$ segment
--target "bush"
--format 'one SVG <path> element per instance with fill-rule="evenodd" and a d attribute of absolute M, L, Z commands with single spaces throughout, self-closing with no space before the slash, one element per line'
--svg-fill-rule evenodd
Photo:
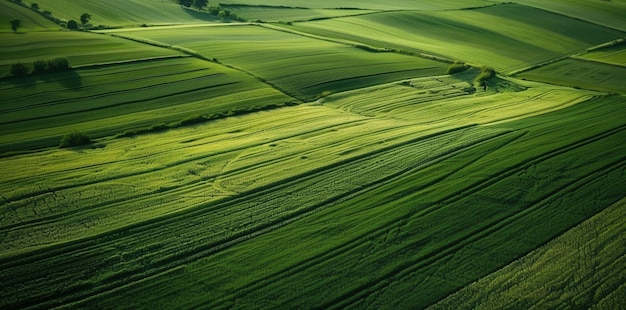
<path fill-rule="evenodd" d="M 484 65 L 481 69 L 481 73 L 479 74 L 475 80 L 475 82 L 482 86 L 485 85 L 485 81 L 491 78 L 496 75 L 496 73 L 494 69 L 490 67 L 486 67 Z"/>
<path fill-rule="evenodd" d="M 78 23 L 74 20 L 69 20 L 67 23 L 67 28 L 73 30 L 75 30 L 79 28 Z"/>
<path fill-rule="evenodd" d="M 28 70 L 27 66 L 23 64 L 18 62 L 19 63 L 12 64 L 10 70 L 11 75 L 19 77 L 20 76 L 24 76 L 28 74 Z"/>
<path fill-rule="evenodd" d="M 81 132 L 77 131 L 73 131 L 63 136 L 61 140 L 60 147 L 63 148 L 73 147 L 87 145 L 91 143 L 92 142 L 90 138 L 88 136 Z"/>
<path fill-rule="evenodd" d="M 32 73 L 34 74 L 38 74 L 46 72 L 48 68 L 48 64 L 46 61 L 42 60 L 37 60 L 33 62 L 33 69 Z"/>
<path fill-rule="evenodd" d="M 459 73 L 465 71 L 470 68 L 470 66 L 466 64 L 462 63 L 452 63 L 448 68 L 446 74 L 452 74 Z"/>
<path fill-rule="evenodd" d="M 52 72 L 69 70 L 68 69 L 70 68 L 69 61 L 66 57 L 59 57 L 48 61 L 48 70 Z"/>

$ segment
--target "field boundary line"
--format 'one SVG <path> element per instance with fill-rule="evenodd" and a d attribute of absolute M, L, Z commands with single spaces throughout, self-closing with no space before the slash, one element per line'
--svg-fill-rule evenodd
<path fill-rule="evenodd" d="M 167 56 L 159 56 L 143 58 L 126 60 L 106 62 L 74 66 L 72 66 L 72 69 L 79 69 L 83 70 L 86 69 L 90 69 L 120 65 L 137 63 L 154 61 L 171 59 L 184 58 L 193 57 L 190 55 L 169 55 Z"/>

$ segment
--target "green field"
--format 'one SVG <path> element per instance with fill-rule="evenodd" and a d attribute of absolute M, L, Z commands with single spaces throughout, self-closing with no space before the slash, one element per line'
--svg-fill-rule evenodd
<path fill-rule="evenodd" d="M 364 50 L 348 45 L 324 41 L 264 27 L 252 25 L 236 26 L 178 27 L 171 29 L 133 29 L 114 31 L 117 35 L 144 38 L 192 50 L 210 59 L 215 58 L 224 64 L 243 69 L 267 81 L 289 94 L 298 98 L 311 100 L 325 92 L 334 92 L 358 88 L 418 76 L 438 75 L 446 71 L 447 64 L 410 56 L 391 53 L 377 53 Z"/>
<path fill-rule="evenodd" d="M 443 2 L 434 0 L 427 0 L 418 2 L 407 0 L 392 0 L 383 2 L 379 1 L 371 0 L 358 1 L 358 2 L 342 0 L 338 1 L 328 0 L 309 1 L 303 0 L 271 0 L 267 1 L 263 0 L 229 0 L 220 3 L 229 4 L 243 4 L 253 6 L 257 6 L 261 5 L 268 6 L 279 6 L 320 9 L 329 8 L 354 8 L 363 9 L 386 10 L 431 10 L 454 9 L 482 6 L 493 4 L 493 2 L 482 0 L 452 0 Z"/>
<path fill-rule="evenodd" d="M 30 31 L 57 30 L 62 29 L 58 25 L 30 9 L 19 6 L 3 0 L 0 4 L 0 33 L 5 32 L 12 32 L 10 21 L 14 19 L 19 19 L 21 22 L 21 28 L 19 28 L 19 32 Z"/>
<path fill-rule="evenodd" d="M 623 242 L 625 234 L 623 220 L 626 215 L 626 201 L 622 200 L 594 216 L 545 245 L 495 273 L 470 285 L 429 309 L 473 309 L 482 308 L 486 309 L 507 308 L 555 308 L 565 304 L 572 308 L 587 308 L 590 304 L 592 309 L 619 309 L 626 297 L 626 289 L 623 279 L 625 246 Z M 531 296 L 545 296 L 540 300 Z"/>
<path fill-rule="evenodd" d="M 598 24 L 617 29 L 622 31 L 626 31 L 626 21 L 624 18 L 623 13 L 626 8 L 626 1 L 620 0 L 600 1 L 578 0 L 554 0 L 550 1 L 534 0 L 521 0 L 516 2 L 523 4 L 530 5 L 562 14 L 589 21 L 593 23 Z"/>
<path fill-rule="evenodd" d="M 152 25 L 190 23 L 201 22 L 215 19 L 205 14 L 198 13 L 194 10 L 188 10 L 181 8 L 173 2 L 168 0 L 110 0 L 105 2 L 86 0 L 81 1 L 63 0 L 36 0 L 42 10 L 48 10 L 55 16 L 65 21 L 72 20 L 80 21 L 81 14 L 86 13 L 93 15 L 89 23 L 95 26 L 101 25 L 108 26 L 138 26 L 144 24 Z M 28 3 L 36 2 L 32 1 Z"/>
<path fill-rule="evenodd" d="M 433 1 L 335 1 L 231 0 L 218 4 L 251 22 L 224 21 L 167 0 L 92 1 L 40 0 L 38 6 L 63 19 L 78 18 L 84 11 L 94 15 L 91 23 L 116 29 L 71 31 L 47 22 L 34 12 L 7 1 L 2 4 L 0 40 L 0 309 L 138 309 L 490 309 L 509 308 L 620 309 L 625 290 L 624 203 L 626 194 L 626 89 L 621 1 L 555 1 L 544 4 L 529 0 L 520 4 L 475 0 Z M 14 76 L 11 65 L 67 56 L 71 69 Z M 63 135 L 77 131 L 92 139 L 84 146 L 60 145 Z M 25 22 L 16 34 L 8 27 L 13 14 Z M 604 23 L 597 14 L 611 11 Z"/>
<path fill-rule="evenodd" d="M 182 55 L 179 52 L 138 43 L 115 37 L 79 32 L 28 32 L 22 34 L 0 33 L 0 39 L 3 43 L 0 47 L 0 76 L 8 75 L 11 64 L 21 62 L 31 67 L 34 60 L 42 60 L 46 61 L 58 57 L 67 57 L 72 67 L 113 62 L 126 61 L 176 55 Z"/>
<path fill-rule="evenodd" d="M 626 66 L 619 66 L 607 64 L 595 61 L 590 61 L 579 59 L 571 58 L 560 61 L 526 72 L 519 74 L 518 77 L 549 83 L 551 83 L 573 87 L 591 89 L 609 92 L 614 91 L 622 94 L 626 93 L 626 84 L 624 84 L 624 77 L 626 74 Z"/>
<path fill-rule="evenodd" d="M 622 40 L 619 43 L 591 50 L 581 55 L 575 56 L 578 58 L 595 61 L 612 65 L 626 67 L 626 42 Z"/>
<path fill-rule="evenodd" d="M 373 10 L 357 9 L 318 9 L 304 8 L 282 7 L 248 6 L 233 5 L 231 6 L 223 6 L 244 19 L 251 21 L 276 22 L 288 22 L 331 18 L 355 15 L 369 14 L 377 11 Z"/>
<path fill-rule="evenodd" d="M 62 74 L 49 74 L 4 81 L 0 83 L 0 92 L 7 94 L 0 106 L 0 130 L 4 133 L 0 138 L 0 148 L 3 152 L 46 146 L 58 145 L 60 136 L 73 130 L 85 131 L 95 137 L 109 136 L 122 133 L 127 130 L 146 128 L 156 125 L 173 123 L 198 115 L 211 115 L 252 108 L 261 108 L 271 105 L 282 104 L 293 99 L 238 71 L 189 57 L 174 57 L 106 65 L 88 66 Z"/>
<path fill-rule="evenodd" d="M 319 35 L 365 43 L 373 46 L 412 51 L 438 55 L 471 63 L 489 65 L 500 71 L 511 72 L 564 55 L 582 51 L 586 48 L 621 37 L 624 33 L 555 14 L 515 4 L 506 4 L 471 10 L 427 12 L 393 12 L 312 22 L 296 23 L 290 28 Z"/>

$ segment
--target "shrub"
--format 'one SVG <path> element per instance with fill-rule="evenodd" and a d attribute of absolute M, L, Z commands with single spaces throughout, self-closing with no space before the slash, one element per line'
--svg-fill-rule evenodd
<path fill-rule="evenodd" d="M 52 72 L 69 70 L 68 69 L 70 68 L 69 61 L 66 57 L 58 57 L 48 61 L 48 70 Z"/>
<path fill-rule="evenodd" d="M 185 126 L 189 125 L 198 124 L 206 121 L 210 119 L 202 115 L 194 115 L 196 116 L 191 116 L 184 119 L 179 122 L 180 126 Z"/>
<path fill-rule="evenodd" d="M 215 7 L 210 7 L 209 10 L 209 14 L 213 15 L 214 16 L 218 16 L 218 15 L 221 10 L 221 9 L 218 5 L 218 7 L 213 6 Z"/>
<path fill-rule="evenodd" d="M 75 30 L 79 28 L 78 23 L 74 20 L 69 20 L 67 23 L 67 28 L 73 30 Z"/>
<path fill-rule="evenodd" d="M 16 76 L 24 76 L 28 74 L 28 70 L 27 66 L 23 64 L 18 62 L 19 63 L 12 64 L 10 70 L 11 75 Z"/>
<path fill-rule="evenodd" d="M 495 76 L 496 73 L 494 69 L 490 67 L 483 66 L 481 69 L 481 73 L 479 74 L 475 80 L 475 82 L 482 86 L 483 85 L 484 85 L 486 80 L 490 79 L 491 77 Z"/>
<path fill-rule="evenodd" d="M 90 138 L 85 134 L 79 131 L 73 131 L 63 136 L 61 140 L 60 147 L 63 148 L 73 147 L 87 145 L 91 143 L 92 142 Z"/>
<path fill-rule="evenodd" d="M 42 60 L 35 60 L 33 63 L 33 69 L 32 73 L 34 74 L 38 74 L 46 72 L 48 68 L 48 64 L 46 61 Z"/>
<path fill-rule="evenodd" d="M 37 10 L 40 10 L 40 8 L 38 4 L 39 3 L 32 3 L 31 5 L 31 9 L 39 11 Z"/>
<path fill-rule="evenodd" d="M 465 71 L 470 68 L 470 66 L 466 64 L 462 63 L 452 63 L 448 68 L 446 74 L 452 74 L 459 73 Z"/>

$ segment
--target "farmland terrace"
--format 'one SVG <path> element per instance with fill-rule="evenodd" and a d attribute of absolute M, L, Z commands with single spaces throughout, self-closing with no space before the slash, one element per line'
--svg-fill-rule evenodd
<path fill-rule="evenodd" d="M 0 2 L 0 309 L 99 308 L 334 309 L 619 308 L 626 299 L 624 213 L 626 194 L 626 32 L 623 1 L 518 1 L 514 3 L 482 0 L 426 1 L 306 1 L 264 0 L 192 1 L 189 7 L 171 0 L 112 0 L 107 2 L 58 0 Z"/>

